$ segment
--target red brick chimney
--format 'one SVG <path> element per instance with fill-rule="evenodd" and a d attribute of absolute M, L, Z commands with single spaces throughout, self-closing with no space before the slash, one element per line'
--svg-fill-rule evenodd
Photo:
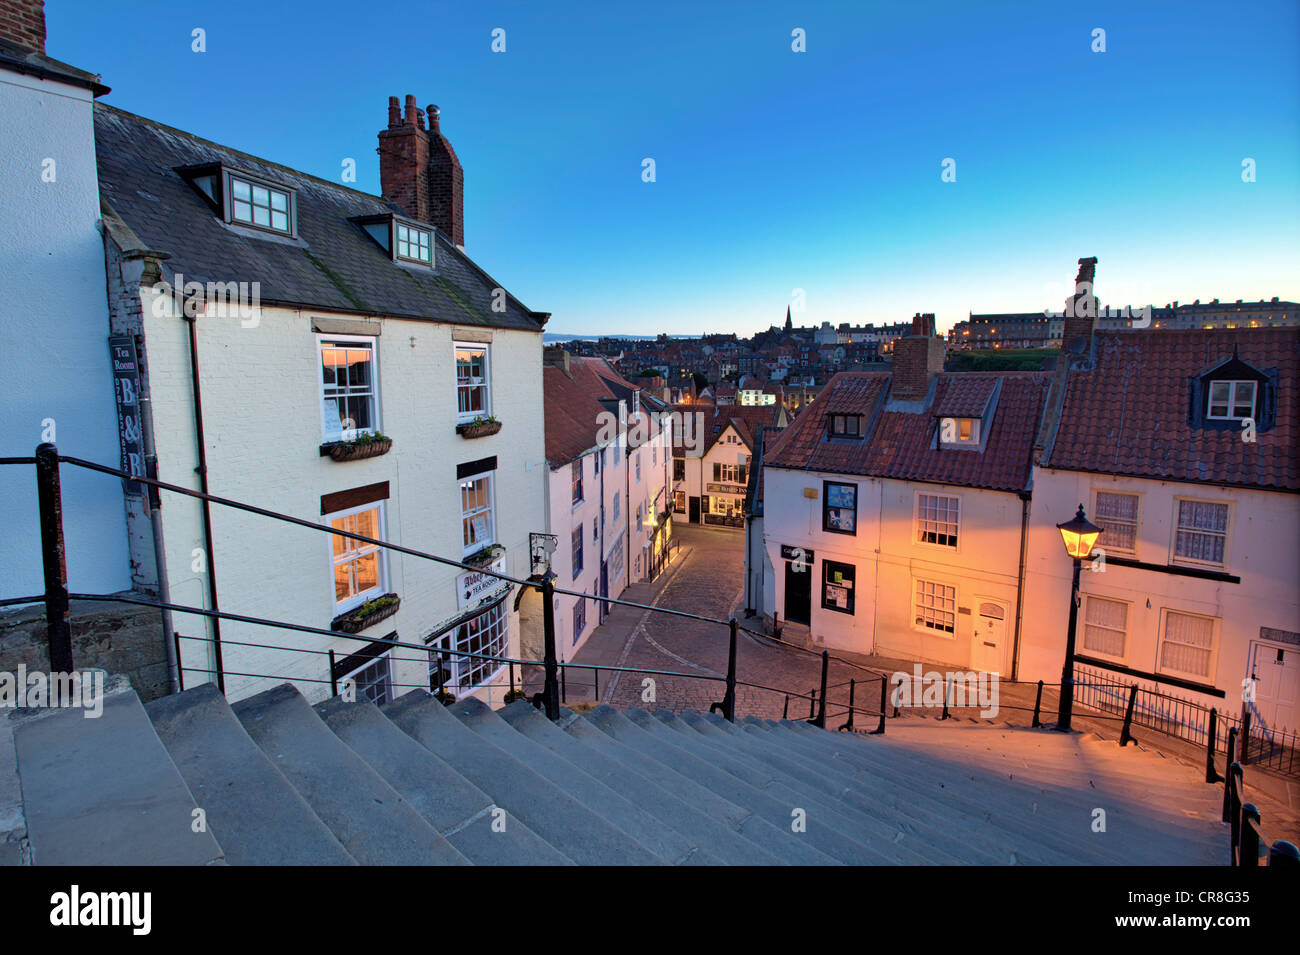
<path fill-rule="evenodd" d="M 1094 291 L 1095 267 L 1098 261 L 1096 257 L 1078 259 L 1079 268 L 1074 293 L 1067 299 L 1062 339 L 1063 351 L 1081 353 L 1089 350 L 1091 338 L 1096 326 L 1097 302 Z"/>
<path fill-rule="evenodd" d="M 917 313 L 912 320 L 912 334 L 895 342 L 893 352 L 891 399 L 905 401 L 918 401 L 924 399 L 928 391 L 931 378 L 943 369 L 946 344 L 942 338 L 936 336 L 936 319 L 933 313 Z"/>
<path fill-rule="evenodd" d="M 405 114 L 400 114 L 397 97 L 389 97 L 388 127 L 378 133 L 381 165 L 381 187 L 384 198 L 397 204 L 407 216 L 436 226 L 446 233 L 456 245 L 464 246 L 463 207 L 464 178 L 461 165 L 450 143 L 440 131 L 438 106 L 429 105 L 424 113 L 417 107 L 415 97 L 409 94 L 405 99 Z M 429 121 L 425 130 L 425 112 Z"/>
<path fill-rule="evenodd" d="M 44 9 L 44 0 L 0 0 L 0 38 L 18 44 L 26 49 L 45 54 L 46 28 Z"/>

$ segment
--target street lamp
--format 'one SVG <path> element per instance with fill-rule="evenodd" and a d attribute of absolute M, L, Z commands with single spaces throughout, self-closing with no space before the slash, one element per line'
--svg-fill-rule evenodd
<path fill-rule="evenodd" d="M 1067 522 L 1058 524 L 1066 550 L 1073 562 L 1073 569 L 1067 642 L 1063 666 L 1057 728 L 1062 731 L 1070 731 L 1073 697 L 1073 669 L 1075 649 L 1081 565 L 1082 560 L 1090 556 L 1094 543 L 1102 532 L 1101 528 L 1088 521 L 1081 503 L 1074 518 Z"/>

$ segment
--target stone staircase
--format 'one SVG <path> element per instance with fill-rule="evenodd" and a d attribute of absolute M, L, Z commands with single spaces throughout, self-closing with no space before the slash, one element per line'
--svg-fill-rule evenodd
<path fill-rule="evenodd" d="M 288 683 L 232 705 L 210 684 L 145 705 L 119 680 L 96 720 L 77 710 L 0 712 L 0 864 L 464 865 L 1101 864 L 1225 864 L 1228 854 L 1227 828 L 1219 822 L 1220 789 L 1201 783 L 1185 765 L 1082 736 L 984 725 L 891 722 L 885 737 L 833 733 L 802 723 L 745 719 L 733 725 L 715 716 L 598 708 L 553 723 L 524 701 L 496 711 L 471 698 L 447 708 L 424 692 L 411 693 L 383 707 L 334 699 L 313 707 Z"/>

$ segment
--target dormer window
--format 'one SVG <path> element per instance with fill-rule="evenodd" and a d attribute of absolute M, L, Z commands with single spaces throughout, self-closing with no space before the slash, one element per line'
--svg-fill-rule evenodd
<path fill-rule="evenodd" d="M 1206 415 L 1208 419 L 1222 420 L 1251 418 L 1255 417 L 1255 402 L 1258 383 L 1252 380 L 1212 380 L 1209 384 L 1208 405 Z"/>
<path fill-rule="evenodd" d="M 829 422 L 829 433 L 831 437 L 839 437 L 856 438 L 861 436 L 861 415 L 830 414 L 828 418 Z"/>
<path fill-rule="evenodd" d="M 940 420 L 940 442 L 946 446 L 979 446 L 981 436 L 981 419 L 970 417 L 948 417 Z"/>
<path fill-rule="evenodd" d="M 357 217 L 352 219 L 383 251 L 390 260 L 398 263 L 429 267 L 434 265 L 433 231 L 389 213 Z"/>
<path fill-rule="evenodd" d="M 288 235 L 292 234 L 290 214 L 291 194 L 286 191 L 229 173 L 230 195 L 230 221 Z"/>
<path fill-rule="evenodd" d="M 431 264 L 431 235 L 429 231 L 412 227 L 398 222 L 396 226 L 396 256 L 400 259 L 427 264 Z"/>

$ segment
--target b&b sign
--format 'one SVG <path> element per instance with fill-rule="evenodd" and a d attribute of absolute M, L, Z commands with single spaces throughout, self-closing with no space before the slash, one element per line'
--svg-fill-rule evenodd
<path fill-rule="evenodd" d="M 119 426 L 119 438 L 121 457 L 121 470 L 133 475 L 145 476 L 145 464 L 143 451 L 139 399 L 139 377 L 133 342 L 127 336 L 111 336 L 109 340 L 113 374 L 115 400 Z M 133 480 L 123 479 L 125 494 L 143 494 L 143 485 Z"/>

